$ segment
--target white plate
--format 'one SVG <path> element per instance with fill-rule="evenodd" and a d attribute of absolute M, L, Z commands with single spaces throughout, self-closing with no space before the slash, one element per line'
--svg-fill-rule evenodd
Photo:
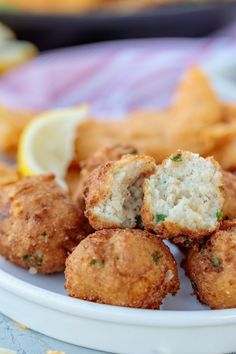
<path fill-rule="evenodd" d="M 183 271 L 180 267 L 181 289 L 175 297 L 169 296 L 164 300 L 161 311 L 131 309 L 97 304 L 70 298 L 66 294 L 64 287 L 64 274 L 49 276 L 32 275 L 26 271 L 13 265 L 0 257 L 0 311 L 12 318 L 43 334 L 74 344 L 94 349 L 118 353 L 133 354 L 214 354 L 228 353 L 236 350 L 236 309 L 212 311 L 198 302 L 195 297 L 191 295 L 192 289 L 189 281 L 185 276 Z M 204 63 L 204 67 L 212 78 L 221 96 L 227 99 L 236 101 L 235 83 L 228 74 L 235 64 L 232 56 L 228 55 L 214 64 Z M 170 246 L 179 264 L 182 258 L 182 253 L 174 246 Z"/>
<path fill-rule="evenodd" d="M 202 305 L 191 295 L 192 291 L 189 281 L 185 276 L 183 271 L 180 267 L 181 289 L 175 297 L 169 296 L 163 302 L 162 311 L 132 309 L 92 303 L 67 297 L 63 287 L 64 281 L 64 275 L 45 276 L 32 275 L 28 272 L 15 266 L 0 257 L 0 310 L 6 315 L 26 325 L 31 328 L 44 334 L 74 344 L 94 349 L 118 353 L 143 354 L 219 354 L 233 352 L 236 348 L 236 310 L 209 311 L 207 307 Z M 182 257 L 181 252 L 174 246 L 170 246 L 179 264 Z"/>

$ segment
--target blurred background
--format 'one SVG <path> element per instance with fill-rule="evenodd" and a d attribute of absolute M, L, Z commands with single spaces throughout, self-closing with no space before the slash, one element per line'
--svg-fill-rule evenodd
<path fill-rule="evenodd" d="M 57 48 L 87 43 L 117 39 L 157 37 L 198 37 L 205 36 L 236 20 L 236 1 L 192 0 L 70 0 L 0 0 L 0 21 L 9 26 L 16 34 L 19 39 L 33 42 L 41 51 Z"/>

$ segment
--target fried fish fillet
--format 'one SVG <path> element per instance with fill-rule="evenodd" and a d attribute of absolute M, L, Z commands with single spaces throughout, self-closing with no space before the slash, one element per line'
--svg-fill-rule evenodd
<path fill-rule="evenodd" d="M 230 138 L 228 139 L 222 144 L 221 145 L 216 147 L 212 152 L 212 156 L 219 162 L 223 169 L 227 170 L 234 171 L 236 170 L 236 135 L 234 134 L 234 130 L 236 122 L 236 106 L 232 104 L 226 104 L 226 103 L 222 105 L 222 109 L 223 119 L 224 123 L 227 124 L 228 128 L 232 128 L 231 131 L 232 133 Z"/>
<path fill-rule="evenodd" d="M 28 112 L 18 111 L 11 110 L 1 105 L 0 110 L 0 150 L 7 152 L 11 152 L 15 153 L 17 149 L 18 142 L 22 131 L 25 126 L 33 117 L 33 113 Z"/>
<path fill-rule="evenodd" d="M 11 166 L 4 163 L 0 163 L 0 187 L 12 184 L 18 181 L 20 177 L 15 166 Z"/>
<path fill-rule="evenodd" d="M 208 156 L 215 149 L 223 145 L 233 137 L 236 136 L 236 125 L 223 120 L 221 103 L 213 89 L 212 89 L 206 76 L 197 68 L 192 68 L 185 76 L 178 88 L 176 98 L 172 105 L 167 109 L 161 112 L 141 112 L 131 113 L 127 118 L 117 122 L 96 121 L 92 119 L 86 120 L 77 127 L 77 137 L 75 143 L 75 158 L 78 163 L 83 160 L 86 159 L 98 149 L 112 143 L 130 144 L 139 150 L 143 154 L 152 156 L 159 163 L 173 152 L 178 149 L 188 150 L 199 153 L 203 156 Z"/>

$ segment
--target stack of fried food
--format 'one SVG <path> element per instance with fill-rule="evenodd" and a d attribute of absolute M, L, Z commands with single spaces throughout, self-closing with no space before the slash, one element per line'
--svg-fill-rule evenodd
<path fill-rule="evenodd" d="M 179 289 L 178 271 L 176 262 L 170 250 L 163 240 L 168 240 L 182 249 L 185 255 L 184 267 L 199 300 L 213 308 L 236 308 L 236 176 L 227 170 L 235 169 L 236 158 L 234 154 L 236 130 L 236 110 L 234 106 L 222 104 L 212 89 L 207 79 L 199 69 L 194 68 L 188 72 L 179 87 L 175 102 L 166 111 L 157 113 L 134 113 L 120 122 L 100 122 L 90 119 L 82 121 L 77 128 L 75 147 L 75 157 L 70 169 L 77 171 L 73 175 L 73 181 L 68 177 L 70 192 L 63 190 L 52 175 L 24 177 L 17 175 L 17 170 L 3 166 L 0 193 L 0 254 L 10 261 L 35 273 L 49 274 L 65 270 L 66 281 L 65 286 L 70 296 L 91 301 L 120 306 L 159 309 L 164 297 L 169 293 L 174 295 Z"/>
<path fill-rule="evenodd" d="M 224 169 L 231 170 L 236 170 L 236 106 L 221 102 L 219 98 L 214 91 L 208 79 L 199 68 L 194 67 L 188 71 L 177 88 L 175 99 L 171 105 L 165 111 L 141 112 L 133 112 L 123 120 L 114 122 L 102 121 L 98 121 L 94 119 L 88 119 L 78 126 L 77 135 L 77 139 L 75 145 L 75 159 L 79 164 L 100 148 L 114 143 L 131 144 L 143 154 L 151 155 L 157 163 L 160 163 L 175 150 L 180 149 L 189 150 L 193 152 L 199 153 L 203 156 L 214 156 Z"/>
<path fill-rule="evenodd" d="M 204 158 L 192 152 L 178 150 L 157 166 L 153 159 L 147 156 L 137 155 L 132 150 L 132 155 L 125 155 L 120 160 L 105 162 L 93 170 L 84 183 L 83 191 L 85 200 L 85 213 L 91 226 L 96 230 L 101 230 L 81 243 L 67 261 L 66 276 L 67 280 L 66 285 L 70 295 L 95 301 L 116 304 L 120 299 L 116 292 L 103 290 L 110 278 L 114 280 L 115 268 L 119 263 L 120 256 L 130 261 L 130 265 L 125 263 L 130 272 L 135 274 L 134 279 L 143 268 L 145 259 L 147 255 L 143 255 L 142 245 L 136 250 L 140 262 L 135 262 L 135 254 L 128 255 L 124 248 L 121 256 L 120 249 L 116 249 L 116 245 L 105 247 L 102 239 L 103 235 L 116 233 L 120 234 L 122 229 L 124 234 L 132 231 L 133 235 L 139 234 L 143 228 L 152 233 L 158 240 L 167 239 L 184 249 L 186 257 L 184 265 L 187 274 L 192 282 L 193 288 L 200 301 L 207 304 L 212 308 L 231 308 L 236 307 L 236 192 L 236 176 L 223 170 L 213 158 Z M 83 264 L 83 257 L 93 256 L 96 262 L 106 262 L 106 257 L 111 257 L 110 248 L 114 254 L 118 255 L 117 261 L 111 260 L 112 267 L 109 271 L 104 264 L 93 273 L 89 266 Z M 177 271 L 175 267 L 169 265 L 168 272 L 164 279 L 172 279 L 174 283 L 174 292 L 178 288 Z M 146 289 L 148 298 L 148 282 L 143 272 L 139 290 Z M 104 160 L 110 157 L 110 150 L 103 150 Z M 159 264 L 162 254 L 160 250 L 155 264 Z M 166 281 L 162 286 L 167 289 Z M 146 236 L 153 238 L 150 233 Z M 113 151 L 118 150 L 117 145 Z"/>

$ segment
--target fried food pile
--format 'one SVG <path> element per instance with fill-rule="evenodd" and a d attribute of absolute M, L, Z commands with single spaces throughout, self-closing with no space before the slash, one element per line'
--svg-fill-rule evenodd
<path fill-rule="evenodd" d="M 137 255 L 141 270 L 144 264 L 145 243 L 137 249 L 135 254 L 128 255 L 129 249 L 125 240 L 131 237 L 133 242 L 141 236 L 145 234 L 148 239 L 168 240 L 185 250 L 186 260 L 184 266 L 199 300 L 214 308 L 227 308 L 236 307 L 235 255 L 236 247 L 236 176 L 229 172 L 225 172 L 213 157 L 202 158 L 199 154 L 188 151 L 178 150 L 158 165 L 149 156 L 137 155 L 125 155 L 115 161 L 104 162 L 91 171 L 83 185 L 84 205 L 84 212 L 93 228 L 97 231 L 82 241 L 68 259 L 66 269 L 66 288 L 71 296 L 103 303 L 136 307 L 131 290 L 129 276 Z M 149 290 L 145 296 L 150 308 L 159 308 L 164 295 L 173 290 L 163 284 L 167 292 L 160 292 L 149 302 Z M 132 256 L 132 261 L 120 278 L 117 273 L 121 253 L 127 262 Z M 146 308 L 142 298 L 144 287 L 139 286 L 140 306 Z M 116 240 L 123 235 L 122 246 L 117 249 Z M 145 280 L 148 288 L 156 285 L 150 284 L 146 273 Z M 174 292 L 178 289 L 178 277 L 173 277 L 177 280 L 174 283 Z M 170 267 L 171 255 L 169 250 L 168 263 L 171 271 L 177 267 Z M 135 278 L 140 273 L 136 272 L 131 285 L 136 288 Z M 111 277 L 114 287 L 112 292 L 110 288 L 111 284 L 107 284 Z M 110 246 L 110 239 L 115 240 Z"/>
<path fill-rule="evenodd" d="M 194 67 L 188 71 L 179 85 L 173 103 L 166 110 L 158 112 L 133 112 L 126 118 L 120 121 L 98 121 L 94 119 L 90 119 L 86 120 L 79 125 L 77 129 L 77 137 L 75 143 L 75 159 L 78 164 L 87 159 L 95 152 L 100 149 L 115 143 L 126 144 L 132 145 L 142 154 L 152 156 L 156 161 L 156 163 L 160 163 L 171 154 L 178 149 L 187 150 L 198 153 L 204 157 L 213 155 L 223 168 L 231 171 L 236 169 L 236 110 L 235 106 L 222 103 L 212 88 L 207 78 L 200 69 Z"/>
<path fill-rule="evenodd" d="M 169 293 L 174 295 L 179 287 L 177 265 L 169 249 L 161 239 L 146 231 L 139 229 L 143 227 L 137 223 L 141 221 L 136 219 L 136 212 L 140 213 L 142 198 L 142 185 L 145 177 L 153 172 L 155 165 L 152 158 L 135 155 L 125 155 L 122 159 L 112 162 L 118 166 L 108 170 L 108 176 L 118 172 L 118 179 L 125 177 L 124 194 L 127 194 L 126 204 L 129 209 L 130 219 L 122 224 L 114 227 L 106 222 L 105 217 L 107 210 L 100 210 L 100 222 L 98 214 L 97 223 L 92 221 L 91 226 L 102 229 L 98 232 L 88 231 L 89 221 L 85 221 L 88 210 L 84 213 L 84 206 L 74 203 L 68 192 L 63 190 L 52 175 L 26 177 L 2 186 L 0 190 L 0 254 L 12 263 L 27 269 L 33 274 L 39 273 L 48 274 L 60 272 L 65 269 L 66 285 L 69 295 L 91 301 L 114 305 L 155 309 L 159 309 L 163 299 Z M 120 209 L 116 211 L 118 218 L 125 218 L 122 207 L 125 202 L 121 193 L 114 197 L 120 205 Z M 132 198 L 139 210 L 128 205 Z M 108 189 L 118 188 L 112 184 L 108 184 Z M 96 190 L 96 183 L 91 186 Z M 101 196 L 107 194 L 106 189 Z M 102 174 L 99 178 L 103 181 Z M 97 172 L 93 170 L 92 174 Z"/>
<path fill-rule="evenodd" d="M 227 308 L 236 307 L 235 255 L 236 247 L 236 206 L 236 176 L 229 172 L 225 172 L 212 157 L 203 158 L 198 154 L 188 151 L 178 150 L 158 165 L 152 157 L 138 154 L 132 147 L 114 145 L 114 151 L 110 148 L 98 152 L 88 161 L 87 168 L 90 172 L 82 182 L 78 179 L 79 196 L 73 201 L 71 196 L 59 186 L 53 176 L 36 176 L 21 178 L 16 182 L 13 180 L 2 184 L 0 191 L 0 254 L 12 262 L 33 272 L 48 274 L 65 270 L 65 287 L 70 296 L 94 302 L 120 306 L 155 309 L 159 309 L 166 294 L 175 295 L 179 288 L 178 270 L 176 262 L 170 250 L 163 240 L 168 240 L 183 248 L 186 257 L 184 267 L 199 300 L 213 308 Z M 106 156 L 111 156 L 112 161 L 106 161 Z M 97 166 L 96 161 L 104 161 Z"/>
<path fill-rule="evenodd" d="M 236 108 L 232 105 L 221 103 L 203 73 L 194 67 L 187 74 L 179 86 L 175 100 L 169 108 L 162 112 L 145 113 L 141 112 L 133 113 L 126 119 L 114 122 L 98 121 L 91 119 L 84 120 L 77 126 L 75 145 L 75 158 L 71 164 L 67 179 L 69 187 L 66 191 L 57 183 L 58 179 L 51 175 L 24 177 L 19 175 L 16 168 L 1 164 L 0 169 L 0 254 L 10 261 L 35 273 L 49 274 L 65 270 L 65 287 L 69 295 L 78 298 L 105 304 L 141 308 L 159 309 L 167 293 L 175 295 L 179 288 L 178 270 L 176 261 L 164 241 L 168 240 L 184 251 L 185 259 L 183 266 L 193 286 L 193 290 L 200 301 L 212 308 L 236 308 L 236 237 L 236 176 L 230 172 L 236 168 Z M 13 150 L 17 144 L 19 133 L 28 118 L 22 118 L 22 124 L 13 129 L 14 139 L 7 138 L 2 146 L 4 151 Z M 14 126 L 10 119 L 6 119 L 7 124 Z"/>

